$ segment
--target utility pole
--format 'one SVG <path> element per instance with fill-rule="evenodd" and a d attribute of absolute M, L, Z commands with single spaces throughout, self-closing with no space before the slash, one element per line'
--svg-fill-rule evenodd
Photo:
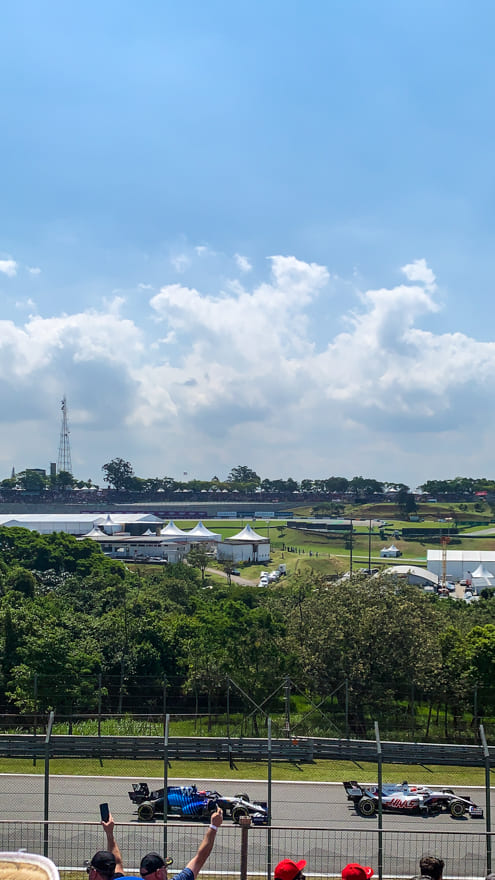
<path fill-rule="evenodd" d="M 352 580 L 353 566 L 353 521 L 351 517 L 350 522 L 350 556 L 349 560 L 350 564 L 350 577 Z"/>

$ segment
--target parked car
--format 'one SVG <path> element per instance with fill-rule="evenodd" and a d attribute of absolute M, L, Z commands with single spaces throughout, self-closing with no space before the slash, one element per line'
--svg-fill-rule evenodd
<path fill-rule="evenodd" d="M 243 793 L 230 797 L 221 795 L 217 791 L 201 790 L 194 784 L 183 786 L 167 786 L 167 815 L 187 819 L 208 820 L 211 814 L 220 806 L 225 817 L 230 818 L 237 824 L 242 816 L 250 816 L 253 824 L 258 825 L 266 825 L 268 820 L 267 802 L 252 802 L 247 794 Z M 164 787 L 151 791 L 146 781 L 132 784 L 133 790 L 128 793 L 131 802 L 137 806 L 138 819 L 142 821 L 150 821 L 157 815 L 164 816 Z"/>
<path fill-rule="evenodd" d="M 453 818 L 460 818 L 467 815 L 473 818 L 483 818 L 483 809 L 474 804 L 468 796 L 459 796 L 451 788 L 433 788 L 421 785 L 411 785 L 407 781 L 397 784 L 382 784 L 382 810 L 389 812 L 405 812 L 430 815 L 448 811 Z M 355 781 L 345 781 L 344 786 L 348 800 L 352 801 L 358 813 L 365 817 L 374 816 L 378 810 L 379 798 L 378 786 L 374 784 L 370 785 L 362 785 Z"/>

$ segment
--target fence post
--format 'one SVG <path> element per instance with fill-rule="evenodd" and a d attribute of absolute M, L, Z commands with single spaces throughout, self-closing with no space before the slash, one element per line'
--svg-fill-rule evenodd
<path fill-rule="evenodd" d="M 383 843 L 382 820 L 382 751 L 380 739 L 378 722 L 376 720 L 374 723 L 377 753 L 378 773 L 378 872 L 379 880 L 382 880 L 383 874 Z"/>
<path fill-rule="evenodd" d="M 49 806 L 49 780 L 50 742 L 54 716 L 54 712 L 51 711 L 49 716 L 45 740 L 44 781 L 44 835 L 43 852 L 45 857 L 48 857 L 48 828 Z"/>
<path fill-rule="evenodd" d="M 101 754 L 101 722 L 102 700 L 102 676 L 101 671 L 98 676 L 98 710 L 97 729 L 97 733 L 99 740 L 99 763 L 102 768 L 103 766 L 103 762 Z"/>
<path fill-rule="evenodd" d="M 481 724 L 479 729 L 482 746 L 485 765 L 485 773 L 486 825 L 486 834 L 487 874 L 491 873 L 492 869 L 492 851 L 491 828 L 491 815 L 490 792 L 490 756 L 483 724 Z"/>
<path fill-rule="evenodd" d="M 272 854 L 272 841 L 271 822 L 272 800 L 272 747 L 271 724 L 271 716 L 268 719 L 268 739 L 267 743 L 268 755 L 268 781 L 267 804 L 268 821 L 267 838 L 267 880 L 270 880 L 271 876 Z"/>
<path fill-rule="evenodd" d="M 226 699 L 227 721 L 227 737 L 230 742 L 230 680 L 227 676 L 226 685 Z M 230 751 L 230 744 L 229 749 Z"/>
<path fill-rule="evenodd" d="M 240 880 L 247 880 L 248 850 L 248 835 L 251 824 L 251 816 L 241 816 L 239 820 L 239 824 L 241 828 L 241 849 L 240 872 Z"/>
<path fill-rule="evenodd" d="M 169 729 L 169 722 L 170 716 L 166 713 L 164 721 L 164 764 L 163 771 L 164 793 L 164 812 L 163 839 L 164 857 L 167 858 L 168 834 L 168 827 L 167 823 L 168 809 L 168 795 L 167 791 L 168 785 L 168 751 Z"/>
<path fill-rule="evenodd" d="M 411 732 L 414 742 L 416 737 L 415 728 L 415 691 L 414 680 L 411 684 Z"/>
<path fill-rule="evenodd" d="M 284 687 L 285 705 L 285 727 L 286 735 L 289 739 L 291 735 L 291 721 L 290 710 L 291 688 L 291 681 L 289 676 L 286 676 Z"/>
<path fill-rule="evenodd" d="M 37 720 L 38 698 L 38 674 L 34 673 L 33 691 L 34 703 L 34 712 L 35 710 L 33 728 L 34 726 L 34 735 L 35 741 L 37 736 Z M 36 766 L 36 748 L 33 755 L 33 766 Z"/>
<path fill-rule="evenodd" d="M 345 682 L 345 727 L 346 739 L 349 739 L 349 681 L 346 677 Z"/>

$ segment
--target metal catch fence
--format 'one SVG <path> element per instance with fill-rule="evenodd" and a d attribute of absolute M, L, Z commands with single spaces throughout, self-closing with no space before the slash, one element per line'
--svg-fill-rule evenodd
<path fill-rule="evenodd" d="M 205 877 L 220 877 L 224 880 L 266 878 L 270 880 L 275 865 L 284 857 L 307 859 L 306 876 L 313 879 L 340 877 L 342 868 L 351 861 L 373 866 L 376 873 L 380 846 L 382 850 L 382 878 L 409 878 L 418 873 L 419 858 L 426 853 L 433 853 L 445 860 L 445 877 L 449 880 L 478 880 L 487 874 L 487 835 L 481 831 L 430 832 L 422 830 L 402 832 L 390 830 L 344 828 L 272 827 L 252 827 L 247 830 L 247 862 L 241 865 L 241 827 L 224 824 L 216 839 L 214 848 L 201 874 Z M 83 872 L 84 861 L 104 845 L 103 833 L 99 823 L 73 822 L 45 822 L 0 820 L 0 849 L 9 851 L 24 848 L 28 851 L 48 855 L 62 871 Z M 163 851 L 163 824 L 122 823 L 117 826 L 115 832 L 123 857 L 125 872 L 137 874 L 142 855 L 151 851 Z M 175 861 L 169 872 L 170 878 L 184 867 L 194 854 L 204 834 L 204 825 L 168 822 L 167 831 L 167 851 Z"/>

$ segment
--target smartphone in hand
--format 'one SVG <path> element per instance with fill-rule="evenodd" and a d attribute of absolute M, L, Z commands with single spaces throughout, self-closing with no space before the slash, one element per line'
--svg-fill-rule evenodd
<path fill-rule="evenodd" d="M 106 822 L 108 822 L 110 814 L 109 807 L 108 803 L 103 803 L 99 805 L 101 820 L 101 821 Z"/>

